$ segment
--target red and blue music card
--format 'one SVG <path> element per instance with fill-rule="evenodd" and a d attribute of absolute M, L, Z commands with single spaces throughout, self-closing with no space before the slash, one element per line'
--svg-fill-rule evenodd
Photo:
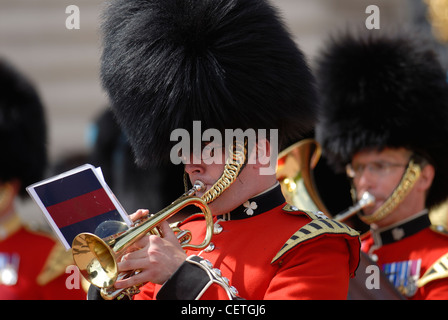
<path fill-rule="evenodd" d="M 79 167 L 29 186 L 27 190 L 30 195 L 38 205 L 61 242 L 65 246 L 66 250 L 70 249 L 73 240 L 79 233 L 86 232 L 94 233 L 99 224 L 106 221 L 112 220 L 125 222 L 129 226 L 132 224 L 127 214 L 110 189 L 104 180 L 100 168 L 96 168 L 89 164 L 86 164 Z"/>

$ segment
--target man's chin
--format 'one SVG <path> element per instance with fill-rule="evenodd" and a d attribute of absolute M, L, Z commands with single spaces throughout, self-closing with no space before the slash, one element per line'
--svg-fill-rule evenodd
<path fill-rule="evenodd" d="M 362 211 L 362 215 L 366 216 L 370 216 L 372 215 L 381 207 L 382 203 L 378 203 L 378 202 L 373 206 L 371 206 L 363 209 Z"/>

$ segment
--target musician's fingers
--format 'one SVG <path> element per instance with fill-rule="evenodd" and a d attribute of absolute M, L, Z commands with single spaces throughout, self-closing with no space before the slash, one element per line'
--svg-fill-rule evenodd
<path fill-rule="evenodd" d="M 145 209 L 139 209 L 128 217 L 130 217 L 130 218 L 133 222 L 149 214 L 149 210 Z"/>
<path fill-rule="evenodd" d="M 147 235 L 145 236 L 144 236 L 133 244 L 127 249 L 127 252 L 135 252 L 141 249 L 145 248 L 150 245 L 150 241 L 149 237 L 151 237 Z"/>
<path fill-rule="evenodd" d="M 113 285 L 118 289 L 123 288 L 143 283 L 150 282 L 161 284 L 167 280 L 177 268 L 171 269 L 169 264 L 157 263 L 159 262 L 148 264 L 148 260 L 146 256 L 142 258 L 138 258 L 126 260 L 119 263 L 119 268 L 120 272 L 125 271 L 139 270 L 141 271 L 137 274 L 127 279 L 119 280 Z"/>
<path fill-rule="evenodd" d="M 146 256 L 143 256 L 139 254 L 135 255 L 138 251 L 128 254 L 124 257 L 123 257 L 122 261 L 118 263 L 118 270 L 121 272 L 126 271 L 130 271 L 135 270 L 139 268 L 145 263 L 147 263 L 146 258 Z"/>
<path fill-rule="evenodd" d="M 131 248 L 130 252 L 126 253 L 122 258 L 120 263 L 118 265 L 119 271 L 125 271 L 139 269 L 143 268 L 147 268 L 151 261 L 151 255 L 157 255 L 160 246 L 159 242 L 163 240 L 158 236 L 152 235 L 147 235 L 138 240 Z M 151 249 L 151 243 L 155 241 L 157 243 Z"/>
<path fill-rule="evenodd" d="M 179 242 L 176 236 L 173 231 L 169 225 L 170 224 L 166 221 L 163 221 L 159 226 L 160 229 L 163 235 L 163 237 L 164 239 L 176 244 L 180 243 Z"/>
<path fill-rule="evenodd" d="M 145 282 L 162 283 L 168 279 L 186 259 L 186 255 L 179 243 L 177 238 L 167 222 L 165 221 L 158 226 L 164 238 L 153 235 L 144 236 L 133 245 L 138 250 L 125 254 L 122 260 L 118 265 L 119 272 L 135 270 L 140 270 L 140 273 L 131 277 L 132 278 L 117 281 L 115 288 L 121 288 Z"/>
<path fill-rule="evenodd" d="M 127 288 L 132 286 L 141 284 L 149 281 L 148 280 L 144 278 L 148 276 L 146 275 L 142 275 L 140 272 L 130 277 L 125 279 L 117 280 L 114 285 L 114 287 L 118 289 Z M 141 261 L 133 260 L 132 263 L 129 263 L 130 266 L 135 265 L 140 265 L 144 263 L 143 259 L 138 259 Z M 131 267 L 129 268 L 124 268 L 127 269 L 123 271 L 132 271 L 136 269 Z M 127 263 L 125 262 L 123 263 L 119 263 L 119 265 L 124 265 Z"/>

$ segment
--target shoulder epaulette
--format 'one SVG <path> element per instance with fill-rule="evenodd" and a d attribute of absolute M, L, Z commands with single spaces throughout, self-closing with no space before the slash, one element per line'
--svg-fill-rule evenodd
<path fill-rule="evenodd" d="M 344 224 L 328 218 L 322 213 L 318 212 L 319 213 L 304 212 L 313 220 L 301 228 L 290 237 L 283 246 L 273 259 L 271 263 L 275 262 L 282 256 L 293 248 L 302 243 L 309 240 L 320 236 L 324 234 L 345 234 L 351 237 L 355 237 L 359 238 L 359 233 L 353 229 Z"/>
<path fill-rule="evenodd" d="M 58 243 L 56 243 L 48 256 L 47 260 L 38 277 L 37 281 L 39 285 L 43 286 L 50 282 L 61 275 L 65 273 L 67 266 L 74 264 L 72 256 L 70 252 L 66 252 L 64 247 Z"/>
<path fill-rule="evenodd" d="M 431 281 L 448 277 L 448 253 L 447 253 L 437 260 L 425 273 L 417 282 L 417 287 L 422 287 Z"/>
<path fill-rule="evenodd" d="M 293 205 L 287 203 L 282 209 L 285 212 L 289 214 L 296 215 L 300 215 L 304 214 L 310 217 L 312 216 L 316 216 L 312 213 L 314 212 L 304 210 L 297 207 Z M 324 214 L 320 212 L 319 212 L 318 214 Z"/>

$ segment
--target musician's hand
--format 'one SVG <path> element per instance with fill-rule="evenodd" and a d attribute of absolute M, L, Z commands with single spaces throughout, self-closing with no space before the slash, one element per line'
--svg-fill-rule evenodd
<path fill-rule="evenodd" d="M 134 222 L 148 215 L 149 214 L 149 210 L 145 209 L 138 209 L 137 211 L 130 215 L 129 216 L 129 217 L 133 223 Z"/>
<path fill-rule="evenodd" d="M 153 235 L 145 236 L 134 244 L 140 249 L 127 254 L 123 257 L 122 262 L 118 263 L 119 272 L 133 270 L 141 270 L 141 272 L 127 279 L 117 281 L 114 286 L 118 289 L 125 288 L 148 282 L 159 284 L 163 284 L 177 270 L 187 257 L 178 240 L 166 221 L 159 226 L 164 236 L 163 238 Z"/>

